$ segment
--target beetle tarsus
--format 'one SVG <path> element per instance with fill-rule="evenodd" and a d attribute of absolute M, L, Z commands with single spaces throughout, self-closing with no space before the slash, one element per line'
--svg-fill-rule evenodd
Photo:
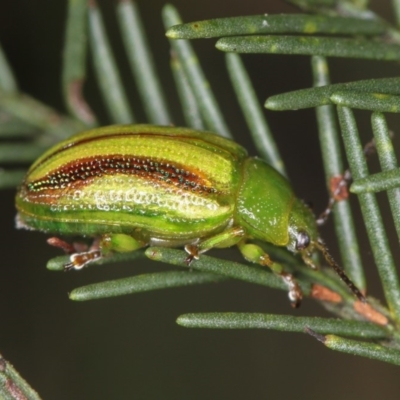
<path fill-rule="evenodd" d="M 197 246 L 192 244 L 189 244 L 184 247 L 184 248 L 187 253 L 188 253 L 188 257 L 185 260 L 185 262 L 189 267 L 195 258 L 197 261 L 199 258 L 199 251 Z"/>
<path fill-rule="evenodd" d="M 300 287 L 297 282 L 293 276 L 293 275 L 287 273 L 283 273 L 281 274 L 280 274 L 283 280 L 288 287 L 288 296 L 292 307 L 294 308 L 298 308 L 301 304 L 302 298 L 303 298 L 303 294 Z"/>
<path fill-rule="evenodd" d="M 67 271 L 74 269 L 75 270 L 79 270 L 86 266 L 88 264 L 101 258 L 103 256 L 102 255 L 101 251 L 97 249 L 98 250 L 91 250 L 86 252 L 76 253 L 72 254 L 70 257 L 70 262 L 64 265 L 64 270 Z"/>
<path fill-rule="evenodd" d="M 195 258 L 191 255 L 189 255 L 185 258 L 185 262 L 187 266 L 190 266 L 194 259 Z"/>

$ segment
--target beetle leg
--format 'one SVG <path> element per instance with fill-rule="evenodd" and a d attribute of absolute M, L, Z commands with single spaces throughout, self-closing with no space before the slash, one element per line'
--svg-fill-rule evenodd
<path fill-rule="evenodd" d="M 111 234 L 105 234 L 101 236 L 99 246 L 104 254 L 107 254 L 109 252 L 131 252 L 143 247 L 147 245 L 147 243 L 140 241 L 129 235 L 117 233 Z"/>
<path fill-rule="evenodd" d="M 67 254 L 72 254 L 77 252 L 75 245 L 73 245 L 57 237 L 52 237 L 48 239 L 47 238 L 47 243 L 52 246 L 60 248 Z"/>
<path fill-rule="evenodd" d="M 268 254 L 259 246 L 255 244 L 247 243 L 243 242 L 238 245 L 239 249 L 246 260 L 260 265 L 269 267 L 274 273 L 281 277 L 284 282 L 288 288 L 288 296 L 291 303 L 292 307 L 296 308 L 299 307 L 303 296 L 301 289 L 299 285 L 292 274 L 285 272 L 282 265 L 271 260 Z"/>
<path fill-rule="evenodd" d="M 185 260 L 185 263 L 189 266 L 192 262 L 195 259 L 199 259 L 199 251 L 197 245 L 191 244 L 189 244 L 184 246 L 184 248 L 188 255 Z"/>
<path fill-rule="evenodd" d="M 61 239 L 56 237 L 52 237 L 47 240 L 48 244 L 60 248 L 70 255 L 70 262 L 64 265 L 64 270 L 67 271 L 73 269 L 77 270 L 82 268 L 89 263 L 98 259 L 101 258 L 101 252 L 99 249 L 99 243 L 95 241 L 91 248 L 87 251 L 88 246 L 84 244 L 78 243 L 71 244 Z"/>
<path fill-rule="evenodd" d="M 245 236 L 245 231 L 240 227 L 232 227 L 216 235 L 206 239 L 202 240 L 195 244 L 189 244 L 185 246 L 185 251 L 189 254 L 185 261 L 189 265 L 194 259 L 198 259 L 200 254 L 204 253 L 212 248 L 221 248 L 230 247 L 238 243 Z"/>
<path fill-rule="evenodd" d="M 77 270 L 81 269 L 88 264 L 101 258 L 102 258 L 102 254 L 100 250 L 91 250 L 85 252 L 75 253 L 70 255 L 70 262 L 64 265 L 64 270 L 67 271 L 74 269 Z"/>
<path fill-rule="evenodd" d="M 132 252 L 147 245 L 147 244 L 132 237 L 126 234 L 106 234 L 101 236 L 99 240 L 95 241 L 93 247 L 88 251 L 76 252 L 70 255 L 70 262 L 64 266 L 65 270 L 69 270 L 73 269 L 78 270 L 92 262 L 102 258 L 111 252 Z"/>

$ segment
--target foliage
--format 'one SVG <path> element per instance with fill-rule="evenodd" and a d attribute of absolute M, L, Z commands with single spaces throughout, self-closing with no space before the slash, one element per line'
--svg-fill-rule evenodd
<path fill-rule="evenodd" d="M 284 250 L 267 246 L 269 253 L 297 275 L 305 294 L 319 302 L 339 318 L 313 318 L 245 313 L 186 314 L 179 317 L 176 323 L 188 327 L 223 329 L 252 328 L 307 332 L 332 349 L 400 365 L 400 284 L 375 195 L 379 190 L 387 192 L 397 234 L 400 240 L 400 175 L 384 113 L 398 113 L 400 109 L 400 78 L 371 79 L 346 83 L 330 84 L 327 57 L 339 57 L 371 59 L 381 61 L 400 60 L 400 32 L 369 10 L 365 2 L 304 0 L 292 2 L 312 14 L 296 14 L 226 18 L 183 24 L 176 9 L 168 4 L 163 10 L 163 19 L 171 47 L 171 67 L 181 102 L 182 111 L 187 125 L 196 129 L 208 129 L 231 139 L 232 135 L 189 39 L 217 38 L 216 48 L 226 53 L 227 70 L 248 127 L 260 156 L 286 176 L 286 170 L 239 53 L 296 54 L 310 55 L 315 87 L 272 96 L 265 101 L 265 108 L 272 110 L 294 110 L 302 108 L 315 108 L 328 191 L 331 191 L 331 178 L 342 175 L 345 169 L 340 148 L 341 135 L 354 182 L 349 191 L 357 194 L 385 297 L 385 304 L 368 296 L 368 304 L 362 304 L 347 293 L 341 282 L 328 271 L 311 271 L 295 257 Z M 25 172 L 6 165 L 31 162 L 48 146 L 84 128 L 97 126 L 98 120 L 83 97 L 83 83 L 86 77 L 86 54 L 89 41 L 98 84 L 111 123 L 135 123 L 135 116 L 129 104 L 105 30 L 100 10 L 94 1 L 78 0 L 70 0 L 66 31 L 63 71 L 63 92 L 69 115 L 62 115 L 19 90 L 12 71 L 0 48 L 0 111 L 3 121 L 0 127 L 0 162 L 6 167 L 0 171 L 0 188 L 15 187 Z M 230 262 L 205 255 L 190 265 L 196 271 L 185 271 L 185 256 L 182 250 L 150 248 L 144 253 L 137 252 L 123 257 L 130 260 L 143 256 L 179 267 L 168 272 L 154 273 L 77 288 L 69 294 L 71 299 L 78 301 L 124 295 L 143 291 L 236 279 L 274 288 L 286 289 L 272 273 L 257 266 Z M 157 75 L 136 4 L 126 0 L 118 3 L 117 12 L 126 53 L 149 123 L 165 125 L 172 123 L 162 85 Z M 334 221 L 344 267 L 357 286 L 365 292 L 367 287 L 352 217 L 348 201 L 338 201 L 334 209 Z M 371 123 L 382 172 L 369 175 L 354 115 L 354 108 L 371 111 Z M 66 257 L 49 260 L 48 269 L 62 270 Z M 12 378 L 21 391 L 28 390 L 16 373 Z M 1 384 L 1 395 L 11 399 L 9 386 Z M 114 255 L 100 262 L 117 262 L 122 255 Z M 400 10 L 400 2 L 393 0 L 395 10 Z M 0 376 L 4 383 L 8 378 L 1 369 Z M 15 141 L 16 137 L 24 139 L 21 143 Z"/>

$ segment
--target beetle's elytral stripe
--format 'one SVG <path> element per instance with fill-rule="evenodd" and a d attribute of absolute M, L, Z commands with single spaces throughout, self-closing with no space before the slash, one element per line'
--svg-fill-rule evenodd
<path fill-rule="evenodd" d="M 42 178 L 27 183 L 27 188 L 29 192 L 37 193 L 42 191 L 63 189 L 68 188 L 78 188 L 89 184 L 94 178 L 103 176 L 120 174 L 125 175 L 134 175 L 148 181 L 200 193 L 216 193 L 217 191 L 209 180 L 205 179 L 199 171 L 190 171 L 183 166 L 178 164 L 160 160 L 140 157 L 131 157 L 116 154 L 99 157 L 88 157 L 79 159 L 64 165 L 47 174 Z"/>
<path fill-rule="evenodd" d="M 31 172 L 49 159 L 62 152 L 68 149 L 88 144 L 88 143 L 93 142 L 105 141 L 111 138 L 126 138 L 130 136 L 137 138 L 141 136 L 144 137 L 149 137 L 149 133 L 145 132 L 115 132 L 100 136 L 86 137 L 80 138 L 75 141 L 71 141 L 54 151 L 46 157 L 42 158 L 38 164 L 36 164 Z M 192 137 L 184 134 L 179 135 L 173 135 L 174 140 L 184 139 L 192 139 Z M 155 138 L 165 138 L 164 134 L 151 133 L 150 137 Z M 214 147 L 219 147 L 215 144 L 213 144 Z"/>

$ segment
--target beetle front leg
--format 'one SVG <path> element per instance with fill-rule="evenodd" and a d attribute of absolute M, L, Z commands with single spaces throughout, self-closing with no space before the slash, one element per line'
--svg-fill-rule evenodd
<path fill-rule="evenodd" d="M 271 260 L 268 254 L 259 246 L 254 244 L 249 244 L 243 242 L 238 244 L 239 249 L 246 260 L 263 266 L 267 266 L 275 273 L 280 276 L 288 288 L 288 296 L 291 303 L 292 307 L 296 308 L 300 306 L 303 294 L 299 285 L 292 274 L 285 272 L 282 265 Z"/>
<path fill-rule="evenodd" d="M 81 269 L 92 262 L 100 259 L 112 252 L 132 252 L 147 245 L 146 243 L 139 241 L 131 236 L 124 234 L 103 234 L 98 241 L 97 239 L 88 251 L 77 252 L 70 255 L 70 262 L 64 266 L 65 270 L 69 270 L 73 269 L 77 270 Z"/>

